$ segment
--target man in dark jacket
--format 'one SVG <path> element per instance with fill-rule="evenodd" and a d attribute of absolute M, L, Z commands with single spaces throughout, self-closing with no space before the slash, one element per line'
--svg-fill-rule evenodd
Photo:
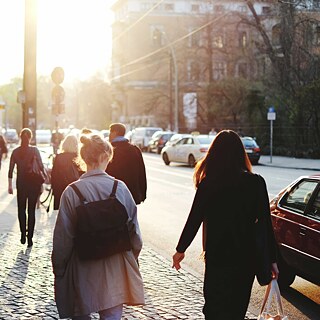
<path fill-rule="evenodd" d="M 124 137 L 126 130 L 125 124 L 120 123 L 114 123 L 109 126 L 110 131 L 109 140 L 114 148 L 114 153 L 112 161 L 107 166 L 106 172 L 117 179 L 122 180 L 126 184 L 132 195 L 136 203 L 139 204 L 146 199 L 147 184 L 145 167 L 141 151 L 137 146 L 133 145 Z"/>

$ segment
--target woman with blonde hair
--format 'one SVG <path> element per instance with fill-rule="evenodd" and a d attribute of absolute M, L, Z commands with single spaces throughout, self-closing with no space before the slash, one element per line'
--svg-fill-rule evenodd
<path fill-rule="evenodd" d="M 279 276 L 276 260 L 276 245 L 271 222 L 268 195 L 264 179 L 259 175 L 252 173 L 251 165 L 239 135 L 231 130 L 223 130 L 217 134 L 204 158 L 197 164 L 194 175 L 195 185 L 197 189 L 193 204 L 173 257 L 173 267 L 179 270 L 186 251 L 196 235 L 200 225 L 204 224 L 203 237 L 205 266 L 204 287 L 203 291 L 205 302 L 203 309 L 205 319 L 226 320 L 243 320 L 249 303 L 252 285 L 257 271 L 258 262 L 255 253 L 255 224 L 259 224 L 266 234 L 265 244 L 267 260 L 266 267 L 270 273 L 268 281 Z"/>
<path fill-rule="evenodd" d="M 61 145 L 60 152 L 55 156 L 51 174 L 51 184 L 53 192 L 54 200 L 54 210 L 58 210 L 61 196 L 66 187 L 72 182 L 78 179 L 83 172 L 80 167 L 78 163 L 79 149 L 77 136 L 69 134 L 65 137 Z"/>
<path fill-rule="evenodd" d="M 145 303 L 142 277 L 139 270 L 137 260 L 142 247 L 142 240 L 137 217 L 137 208 L 129 190 L 123 182 L 107 174 L 105 170 L 113 155 L 113 150 L 111 144 L 100 136 L 95 134 L 87 134 L 80 137 L 81 146 L 80 155 L 86 166 L 86 171 L 78 180 L 67 187 L 62 195 L 54 232 L 52 258 L 53 270 L 55 277 L 55 298 L 60 318 L 85 319 L 90 319 L 90 314 L 98 311 L 101 319 L 108 320 L 120 320 L 121 318 L 124 304 L 133 305 L 140 305 Z M 76 187 L 88 203 L 108 199 L 111 193 L 115 192 L 115 196 L 126 210 L 128 218 L 126 223 L 129 231 L 129 236 L 132 249 L 96 259 L 82 260 L 75 244 L 77 225 L 77 213 L 76 208 L 82 203 L 74 189 Z M 114 191 L 115 180 L 119 183 Z"/>

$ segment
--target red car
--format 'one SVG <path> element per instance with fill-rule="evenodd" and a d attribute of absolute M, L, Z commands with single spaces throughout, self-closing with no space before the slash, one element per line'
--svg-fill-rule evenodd
<path fill-rule="evenodd" d="M 286 188 L 281 191 L 275 198 L 270 201 L 271 216 L 274 230 L 279 249 L 279 267 L 280 271 L 279 278 L 279 286 L 283 289 L 291 285 L 297 275 L 315 284 L 320 284 L 320 174 L 310 176 L 303 176 L 294 181 Z"/>

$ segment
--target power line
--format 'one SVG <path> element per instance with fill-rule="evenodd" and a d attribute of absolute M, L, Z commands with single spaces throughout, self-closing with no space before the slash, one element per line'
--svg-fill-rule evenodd
<path fill-rule="evenodd" d="M 159 6 L 165 0 L 161 0 L 157 3 L 147 11 L 138 19 L 132 24 L 124 30 L 116 37 L 113 40 L 113 42 L 117 41 L 120 38 L 137 24 L 142 20 L 151 12 Z"/>
<path fill-rule="evenodd" d="M 126 67 L 133 65 L 137 63 L 153 56 L 164 50 L 168 49 L 179 42 L 198 32 L 203 29 L 225 17 L 230 14 L 228 12 L 208 22 L 196 29 L 183 36 L 164 46 L 146 55 L 129 62 L 125 64 L 120 67 L 120 70 Z M 118 79 L 126 75 L 127 74 L 123 74 L 116 77 L 116 79 Z M 111 78 L 110 81 L 114 80 L 114 78 Z"/>
<path fill-rule="evenodd" d="M 168 57 L 167 57 L 160 59 L 155 62 L 151 63 L 127 72 L 127 73 L 122 74 L 118 76 L 113 77 L 110 81 L 115 80 L 117 80 L 125 76 L 127 76 L 132 74 L 136 72 L 142 71 L 151 67 L 157 65 L 162 62 L 168 61 L 172 58 Z"/>

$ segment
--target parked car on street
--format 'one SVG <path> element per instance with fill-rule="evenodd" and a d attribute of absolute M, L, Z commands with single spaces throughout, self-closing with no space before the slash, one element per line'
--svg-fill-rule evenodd
<path fill-rule="evenodd" d="M 103 138 L 108 140 L 109 138 L 110 130 L 106 129 L 102 130 L 101 129 L 100 133 L 103 137 Z"/>
<path fill-rule="evenodd" d="M 166 145 L 171 145 L 175 143 L 180 139 L 185 136 L 191 135 L 188 133 L 176 133 L 174 134 L 173 134 L 171 138 L 167 141 Z"/>
<path fill-rule="evenodd" d="M 162 131 L 163 129 L 159 127 L 136 127 L 132 132 L 131 139 L 131 143 L 137 145 L 142 151 L 146 151 L 148 147 L 148 144 L 153 134 L 157 131 Z"/>
<path fill-rule="evenodd" d="M 16 129 L 8 128 L 10 129 L 5 130 L 4 133 L 4 137 L 7 143 L 11 144 L 15 144 L 19 142 L 19 137 Z"/>
<path fill-rule="evenodd" d="M 188 134 L 190 135 L 185 135 L 177 141 L 171 144 L 165 145 L 161 152 L 162 158 L 165 164 L 168 165 L 172 162 L 176 162 L 188 164 L 190 167 L 194 167 L 197 162 L 204 157 L 209 147 L 215 136 L 211 135 L 204 135 L 202 134 L 196 135 Z"/>
<path fill-rule="evenodd" d="M 157 131 L 152 135 L 151 139 L 148 144 L 148 151 L 151 152 L 155 152 L 158 154 L 160 154 L 162 149 L 170 138 L 176 133 L 169 131 Z"/>
<path fill-rule="evenodd" d="M 51 143 L 52 134 L 50 129 L 37 129 L 36 132 L 36 144 L 38 145 L 43 144 L 50 145 Z"/>
<path fill-rule="evenodd" d="M 241 139 L 245 148 L 245 150 L 252 164 L 258 164 L 258 162 L 260 158 L 261 153 L 260 152 L 260 148 L 255 140 L 251 137 L 245 136 L 246 137 L 241 137 Z"/>
<path fill-rule="evenodd" d="M 275 235 L 279 250 L 279 268 L 280 272 L 278 281 L 281 288 L 283 289 L 291 285 L 297 275 L 305 279 L 318 285 L 320 284 L 320 186 L 320 174 L 310 176 L 304 176 L 300 177 L 294 181 L 287 187 L 280 191 L 278 195 L 270 201 L 270 206 L 272 222 Z"/>

